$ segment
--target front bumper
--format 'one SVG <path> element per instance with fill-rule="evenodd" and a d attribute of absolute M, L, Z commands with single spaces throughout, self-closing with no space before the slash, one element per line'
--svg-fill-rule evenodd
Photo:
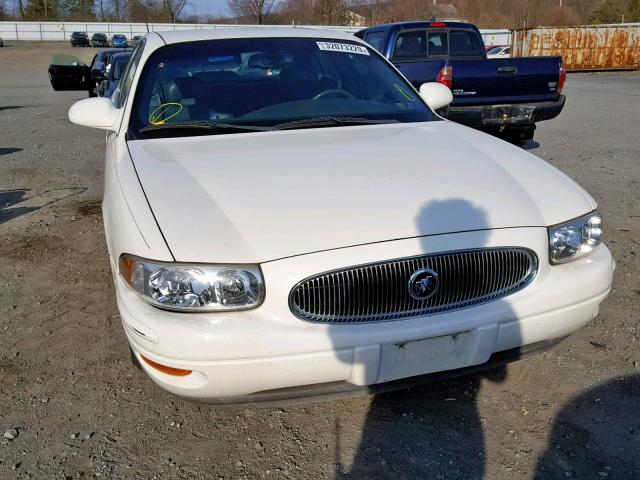
<path fill-rule="evenodd" d="M 566 98 L 564 95 L 559 95 L 558 100 L 548 102 L 496 105 L 462 106 L 450 106 L 441 112 L 442 116 L 452 121 L 476 128 L 498 128 L 508 126 L 532 125 L 538 122 L 554 118 L 559 115 L 564 106 Z"/>
<path fill-rule="evenodd" d="M 222 403 L 242 403 L 309 395 L 330 394 L 394 384 L 403 379 L 441 372 L 454 372 L 488 364 L 494 354 L 564 337 L 591 321 L 610 288 L 614 262 L 608 249 L 602 245 L 586 258 L 558 266 L 549 266 L 546 255 L 546 228 L 524 228 L 455 234 L 362 246 L 269 262 L 262 265 L 267 291 L 264 304 L 257 309 L 239 312 L 207 314 L 185 314 L 159 310 L 143 301 L 116 276 L 117 299 L 125 331 L 131 347 L 147 374 L 160 386 L 177 395 L 195 400 Z M 291 287 L 306 276 L 342 266 L 424 253 L 477 247 L 481 238 L 487 246 L 520 245 L 538 252 L 541 264 L 537 277 L 525 289 L 503 299 L 471 308 L 436 315 L 379 323 L 330 325 L 308 323 L 294 317 L 289 310 L 287 299 Z M 194 371 L 189 376 L 178 377 L 162 373 L 142 361 L 140 354 L 163 365 Z"/>

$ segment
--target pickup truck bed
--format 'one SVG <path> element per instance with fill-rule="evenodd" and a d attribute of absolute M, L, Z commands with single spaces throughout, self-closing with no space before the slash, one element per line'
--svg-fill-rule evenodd
<path fill-rule="evenodd" d="M 417 89 L 425 82 L 438 81 L 450 87 L 454 96 L 452 104 L 438 112 L 443 116 L 457 122 L 493 133 L 497 133 L 519 143 L 533 137 L 536 122 L 554 118 L 561 112 L 566 99 L 561 93 L 565 75 L 560 57 L 542 57 L 487 59 L 482 38 L 477 28 L 471 24 L 458 22 L 406 22 L 372 27 L 355 34 L 369 43 L 392 62 Z"/>

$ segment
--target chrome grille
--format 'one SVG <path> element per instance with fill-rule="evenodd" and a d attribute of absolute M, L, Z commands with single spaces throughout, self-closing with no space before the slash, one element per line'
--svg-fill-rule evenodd
<path fill-rule="evenodd" d="M 537 273 L 538 262 L 535 253 L 527 249 L 510 247 L 440 253 L 386 261 L 356 266 L 327 272 L 307 278 L 296 285 L 289 294 L 289 304 L 294 316 L 307 321 L 325 323 L 371 322 L 414 317 L 451 311 L 499 299 L 520 290 L 530 283 Z M 427 300 L 416 300 L 409 293 L 409 280 L 413 273 L 424 268 L 430 268 L 438 274 L 440 282 L 438 290 Z"/>

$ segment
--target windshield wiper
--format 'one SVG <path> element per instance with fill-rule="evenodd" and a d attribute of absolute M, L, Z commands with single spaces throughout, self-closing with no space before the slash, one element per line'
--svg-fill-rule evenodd
<path fill-rule="evenodd" d="M 274 125 L 273 129 L 279 130 L 328 127 L 339 126 L 368 125 L 398 123 L 398 120 L 392 119 L 381 119 L 377 120 L 364 118 L 335 116 L 324 116 L 320 117 L 317 117 L 293 121 Z"/>
<path fill-rule="evenodd" d="M 151 124 L 140 129 L 140 132 L 147 132 L 161 130 L 205 130 L 214 131 L 218 130 L 227 131 L 251 131 L 255 132 L 260 131 L 269 131 L 274 129 L 271 127 L 218 122 L 204 121 L 191 121 L 189 122 L 157 124 Z"/>

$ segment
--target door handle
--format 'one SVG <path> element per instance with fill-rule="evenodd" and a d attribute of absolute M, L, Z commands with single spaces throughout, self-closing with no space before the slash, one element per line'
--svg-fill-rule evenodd
<path fill-rule="evenodd" d="M 498 73 L 517 73 L 517 67 L 515 66 L 502 66 L 497 68 Z"/>

